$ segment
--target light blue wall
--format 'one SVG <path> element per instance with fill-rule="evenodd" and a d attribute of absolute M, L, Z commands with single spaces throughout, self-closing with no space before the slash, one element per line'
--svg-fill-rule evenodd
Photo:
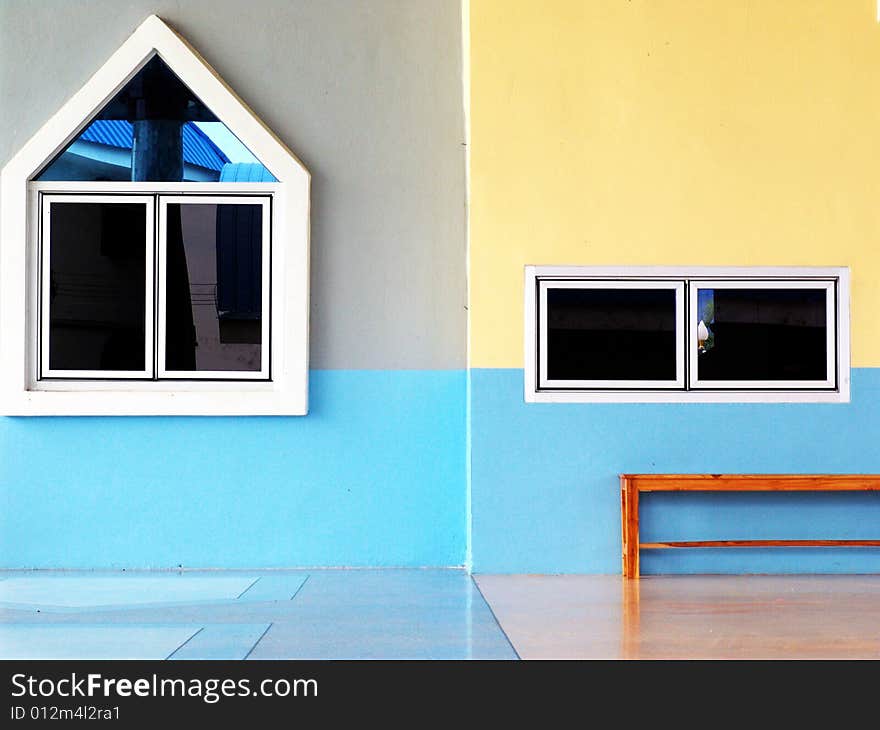
<path fill-rule="evenodd" d="M 471 371 L 472 494 L 473 568 L 475 572 L 616 573 L 620 571 L 619 472 L 814 473 L 880 473 L 880 369 L 857 369 L 852 372 L 852 404 L 745 404 L 524 404 L 522 369 L 479 369 Z M 641 526 L 643 539 L 780 538 L 880 538 L 880 493 L 866 494 L 647 495 L 642 503 Z M 642 572 L 880 572 L 880 549 L 798 550 L 719 550 L 670 550 L 643 554 Z"/>
<path fill-rule="evenodd" d="M 311 375 L 309 416 L 302 418 L 0 418 L 0 567 L 133 567 L 428 566 L 463 565 L 465 552 L 465 372 L 445 371 L 314 371 Z"/>
<path fill-rule="evenodd" d="M 0 567 L 263 567 L 324 565 L 385 566 L 461 565 L 465 558 L 465 373 L 461 371 L 315 371 L 311 382 L 312 412 L 305 418 L 0 418 Z M 523 404 L 521 370 L 474 370 L 471 375 L 473 565 L 475 572 L 619 572 L 620 543 L 618 476 L 621 471 L 694 472 L 880 472 L 880 369 L 853 371 L 853 403 L 846 405 L 579 405 Z M 643 538 L 880 537 L 880 495 L 647 495 L 642 504 Z M 782 550 L 668 551 L 644 554 L 644 572 L 880 572 L 880 550 Z"/>

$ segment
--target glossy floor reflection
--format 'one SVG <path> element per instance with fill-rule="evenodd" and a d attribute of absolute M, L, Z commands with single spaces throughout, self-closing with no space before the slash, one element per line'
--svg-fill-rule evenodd
<path fill-rule="evenodd" d="M 627 659 L 880 659 L 880 575 L 757 575 L 751 576 L 711 575 L 649 576 L 630 582 L 618 576 L 506 576 L 488 575 L 474 578 L 522 659 Z"/>
<path fill-rule="evenodd" d="M 516 654 L 469 575 L 459 570 L 321 570 L 313 571 L 242 571 L 165 573 L 29 572 L 0 572 L 0 658 L 28 658 L 315 659 L 375 658 L 458 659 L 516 659 Z"/>

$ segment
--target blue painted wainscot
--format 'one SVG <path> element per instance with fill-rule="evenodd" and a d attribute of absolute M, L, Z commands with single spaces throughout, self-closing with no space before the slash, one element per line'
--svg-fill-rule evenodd
<path fill-rule="evenodd" d="M 466 540 L 465 371 L 312 371 L 310 386 L 310 413 L 307 417 L 249 418 L 162 418 L 0 418 L 0 566 L 7 568 L 202 567 L 367 566 L 463 566 Z"/>
<path fill-rule="evenodd" d="M 854 369 L 851 404 L 524 404 L 522 371 L 518 369 L 479 369 L 471 371 L 471 486 L 474 572 L 620 573 L 619 472 L 689 473 L 880 473 L 880 369 Z M 765 538 L 880 538 L 880 494 L 790 494 L 643 495 L 640 512 L 642 540 Z M 880 572 L 880 549 L 750 549 L 645 551 L 642 555 L 642 573 L 724 572 Z"/>

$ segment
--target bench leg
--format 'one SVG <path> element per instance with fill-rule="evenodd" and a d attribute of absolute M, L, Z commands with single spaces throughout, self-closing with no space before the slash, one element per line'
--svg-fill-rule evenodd
<path fill-rule="evenodd" d="M 622 479 L 621 489 L 622 493 L 622 522 L 623 544 L 623 575 L 627 578 L 639 578 L 639 543 L 638 490 L 628 480 Z"/>
<path fill-rule="evenodd" d="M 628 570 L 627 547 L 627 487 L 625 478 L 621 478 L 621 526 L 622 548 L 622 575 L 627 576 Z"/>

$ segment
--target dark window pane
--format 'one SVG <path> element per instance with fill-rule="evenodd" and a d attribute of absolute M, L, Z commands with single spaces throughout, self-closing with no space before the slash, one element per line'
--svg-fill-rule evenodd
<path fill-rule="evenodd" d="M 704 336 L 698 358 L 698 377 L 702 380 L 825 380 L 827 376 L 826 342 L 827 330 L 825 289 L 735 289 L 719 288 L 698 290 L 698 317 L 705 327 Z"/>
<path fill-rule="evenodd" d="M 676 292 L 671 289 L 591 289 L 547 288 L 547 315 L 548 379 L 556 380 L 676 380 Z"/>
<path fill-rule="evenodd" d="M 35 179 L 43 181 L 143 181 L 254 182 L 275 181 L 274 177 L 235 136 L 180 80 L 159 57 L 155 56 L 129 81 L 92 121 Z"/>
<path fill-rule="evenodd" d="M 140 371 L 145 369 L 145 347 L 146 205 L 134 203 L 78 203 L 52 202 L 50 211 L 49 367 L 54 370 L 101 370 Z"/>
<path fill-rule="evenodd" d="M 254 204 L 169 204 L 167 209 L 166 338 L 166 369 L 177 371 L 260 371 L 262 344 L 262 206 Z"/>

